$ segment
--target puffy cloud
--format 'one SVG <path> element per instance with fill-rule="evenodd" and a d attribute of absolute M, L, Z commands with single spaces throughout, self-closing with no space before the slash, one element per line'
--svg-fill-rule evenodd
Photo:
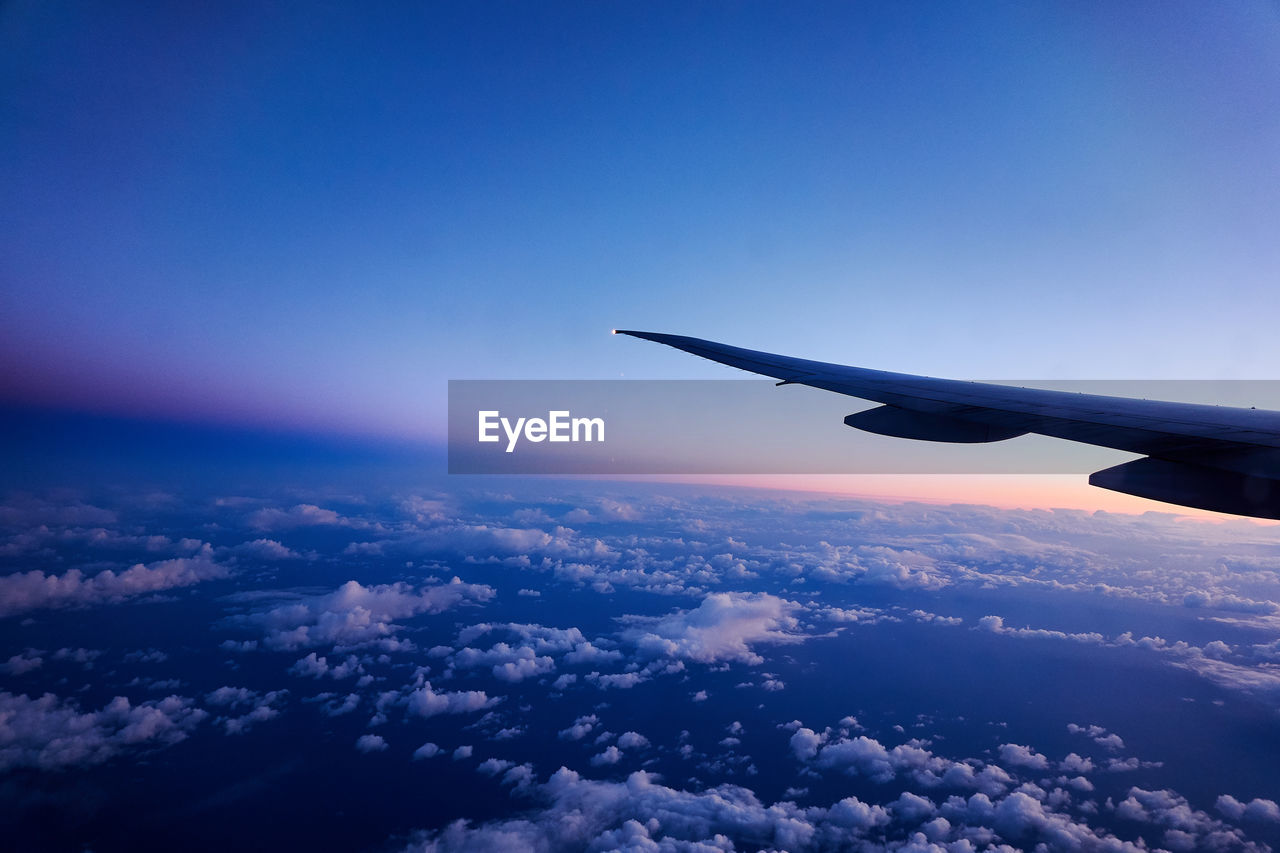
<path fill-rule="evenodd" d="M 621 760 L 623 753 L 614 745 L 610 745 L 603 751 L 590 759 L 590 763 L 594 766 L 612 765 L 617 763 Z"/>
<path fill-rule="evenodd" d="M 609 498 L 600 498 L 596 503 L 597 514 L 610 521 L 638 521 L 644 517 L 644 510 L 634 504 Z"/>
<path fill-rule="evenodd" d="M 729 660 L 758 665 L 764 660 L 751 649 L 754 644 L 799 642 L 805 636 L 793 633 L 799 622 L 792 614 L 800 609 L 799 604 L 765 593 L 714 593 L 705 597 L 699 607 L 692 610 L 678 610 L 664 617 L 624 617 L 630 626 L 621 632 L 622 639 L 634 644 L 642 655 L 653 657 L 675 657 L 706 663 Z"/>
<path fill-rule="evenodd" d="M 990 796 L 1004 794 L 1015 782 L 1007 771 L 997 765 L 984 765 L 976 759 L 956 761 L 936 755 L 916 740 L 889 748 L 876 739 L 865 736 L 831 738 L 829 732 L 818 733 L 804 726 L 795 729 L 788 743 L 797 759 L 819 769 L 830 769 L 867 777 L 878 783 L 886 783 L 904 775 L 919 785 L 932 788 L 941 786 L 980 791 Z"/>
<path fill-rule="evenodd" d="M 493 707 L 501 701 L 500 697 L 490 697 L 483 691 L 435 692 L 428 681 L 421 687 L 409 694 L 407 702 L 409 712 L 424 717 L 430 717 L 442 714 L 456 714 L 473 712 Z"/>
<path fill-rule="evenodd" d="M 595 727 L 599 721 L 597 715 L 592 714 L 578 717 L 571 726 L 559 732 L 559 738 L 567 740 L 580 740 L 587 736 Z"/>
<path fill-rule="evenodd" d="M 1165 827 L 1164 845 L 1176 850 L 1202 850 L 1253 849 L 1246 841 L 1240 830 L 1229 826 L 1203 811 L 1193 809 L 1185 798 L 1171 790 L 1148 790 L 1137 787 L 1131 787 L 1126 798 L 1115 806 L 1115 816 L 1128 820 Z M 1219 797 L 1217 807 L 1230 817 L 1234 806 L 1240 803 L 1233 798 Z M 1254 800 L 1275 807 L 1274 802 Z M 1262 805 L 1259 811 L 1266 811 L 1266 806 Z M 1248 815 L 1247 806 L 1242 815 Z"/>
<path fill-rule="evenodd" d="M 0 617 L 38 609 L 88 605 L 120 601 L 139 595 L 192 585 L 208 580 L 226 577 L 229 571 L 224 565 L 214 562 L 212 546 L 205 544 L 195 556 L 167 560 L 145 565 L 140 563 L 118 573 L 109 569 L 87 577 L 80 569 L 72 569 L 58 576 L 37 570 L 0 576 Z"/>
<path fill-rule="evenodd" d="M 563 660 L 566 664 L 598 664 L 621 660 L 623 656 L 621 652 L 613 650 L 600 649 L 587 640 L 576 645 L 573 650 L 564 655 Z"/>
<path fill-rule="evenodd" d="M 1280 697 L 1280 671 L 1275 667 L 1266 647 L 1243 648 L 1237 651 L 1219 641 L 1214 641 L 1201 648 L 1182 642 L 1168 642 L 1160 638 L 1143 637 L 1133 643 L 1162 655 L 1167 662 L 1192 672 L 1226 688 L 1252 694 L 1270 703 Z M 1224 660 L 1230 654 L 1235 660 Z"/>
<path fill-rule="evenodd" d="M 1065 640 L 1099 645 L 1108 641 L 1100 634 L 1095 632 L 1072 633 L 1055 630 L 1041 629 L 1027 627 L 1019 628 L 1011 628 L 1004 625 L 1003 617 L 992 615 L 979 618 L 978 623 L 979 629 L 999 634 L 1022 637 Z"/>
<path fill-rule="evenodd" d="M 231 549 L 233 553 L 251 558 L 270 561 L 298 559 L 301 555 L 276 540 L 262 538 L 243 543 Z"/>
<path fill-rule="evenodd" d="M 645 851 L 721 851 L 739 849 L 771 849 L 792 851 L 845 850 L 869 851 L 889 849 L 943 853 L 968 853 L 981 849 L 1011 853 L 1014 848 L 999 843 L 997 832 L 1024 843 L 1022 849 L 1105 850 L 1114 853 L 1138 853 L 1143 849 L 1086 825 L 1020 791 L 996 800 L 977 792 L 967 800 L 954 796 L 938 807 L 928 799 L 907 792 L 887 807 L 848 797 L 828 807 L 800 807 L 789 800 L 766 806 L 751 789 L 725 784 L 694 793 L 662 785 L 652 775 L 637 771 L 622 781 L 589 780 L 563 767 L 536 789 L 546 807 L 523 816 L 474 826 L 462 819 L 440 830 L 417 834 L 408 850 L 437 853 L 499 849 L 539 851 L 569 849 Z"/>
<path fill-rule="evenodd" d="M 613 688 L 622 689 L 629 689 L 647 680 L 648 676 L 645 672 L 634 671 L 630 672 L 605 674 L 593 672 L 587 674 L 586 679 L 603 689 Z"/>
<path fill-rule="evenodd" d="M 413 495 L 401 502 L 400 509 L 406 516 L 419 524 L 444 520 L 448 519 L 449 504 L 441 498 L 427 498 L 417 495 Z"/>
<path fill-rule="evenodd" d="M 1232 594 L 1217 595 L 1201 590 L 1193 590 L 1186 593 L 1183 598 L 1183 604 L 1190 608 L 1206 608 L 1243 613 L 1264 614 L 1273 614 L 1280 610 L 1280 604 L 1270 600 L 1257 600 Z"/>
<path fill-rule="evenodd" d="M 551 800 L 551 806 L 527 819 L 500 821 L 474 828 L 461 820 L 438 832 L 421 835 L 410 849 L 438 851 L 505 849 L 549 850 L 564 849 L 618 849 L 647 850 L 668 849 L 725 849 L 723 840 L 711 847 L 696 847 L 691 844 L 706 838 L 709 845 L 717 834 L 749 838 L 755 847 L 769 846 L 778 849 L 800 849 L 814 837 L 814 828 L 804 817 L 804 812 L 790 803 L 767 808 L 749 790 L 726 785 L 695 794 L 662 786 L 646 773 L 633 773 L 623 782 L 602 782 L 583 779 L 575 772 L 562 768 L 538 789 Z"/>
<path fill-rule="evenodd" d="M 1080 774 L 1092 772 L 1095 766 L 1093 762 L 1090 758 L 1082 757 L 1076 753 L 1072 752 L 1067 755 L 1059 765 L 1062 770 Z"/>
<path fill-rule="evenodd" d="M 518 640 L 521 645 L 528 646 L 540 655 L 554 655 L 568 651 L 585 642 L 586 638 L 578 628 L 573 627 L 564 629 L 535 624 L 521 623 L 478 623 L 461 629 L 458 636 L 458 642 L 464 646 L 469 645 L 479 638 L 491 633 L 505 634 Z"/>
<path fill-rule="evenodd" d="M 227 709 L 228 713 L 217 718 L 216 722 L 222 724 L 227 734 L 242 734 L 248 731 L 256 724 L 276 718 L 281 713 L 277 705 L 283 703 L 289 692 L 285 690 L 271 691 L 264 694 L 241 687 L 223 686 L 207 694 L 204 699 L 208 705 Z"/>
<path fill-rule="evenodd" d="M 1096 743 L 1112 750 L 1122 750 L 1125 745 L 1123 740 L 1118 734 L 1110 733 L 1103 727 L 1096 725 L 1084 726 L 1070 722 L 1067 726 L 1068 731 L 1073 734 L 1082 734 L 1088 736 Z"/>
<path fill-rule="evenodd" d="M 532 787 L 535 781 L 533 766 L 528 763 L 511 767 L 503 775 L 502 784 L 513 786 L 517 789 L 522 790 Z"/>
<path fill-rule="evenodd" d="M 819 749 L 825 741 L 826 737 L 815 732 L 811 729 L 802 727 L 796 730 L 790 739 L 790 745 L 793 752 L 798 759 L 805 761 L 815 758 Z"/>
<path fill-rule="evenodd" d="M 824 767 L 841 769 L 852 774 L 864 775 L 877 782 L 886 782 L 894 779 L 898 768 L 889 751 L 877 740 L 862 735 L 852 739 L 842 739 L 824 746 L 817 751 L 816 759 L 819 766 Z M 792 737 L 793 749 L 795 749 L 795 736 Z"/>
<path fill-rule="evenodd" d="M 1119 750 L 1124 748 L 1124 740 L 1118 735 L 1114 734 L 1111 734 L 1100 737 L 1094 738 L 1095 742 L 1107 748 L 1115 750 Z"/>
<path fill-rule="evenodd" d="M 824 606 L 817 609 L 817 615 L 829 621 L 843 623 L 858 623 L 864 625 L 873 625 L 883 621 L 895 621 L 896 617 L 887 616 L 883 611 L 877 609 L 861 607 L 847 608 L 832 606 Z"/>
<path fill-rule="evenodd" d="M 339 664 L 331 665 L 327 657 L 319 656 L 314 651 L 296 661 L 290 668 L 290 672 L 300 676 L 316 678 L 327 676 L 337 679 L 343 679 L 364 673 L 364 667 L 354 655 L 350 655 Z"/>
<path fill-rule="evenodd" d="M 999 758 L 1006 764 L 1038 770 L 1049 769 L 1049 760 L 1045 755 L 1035 752 L 1026 746 L 1011 743 L 1000 745 L 999 750 Z"/>
<path fill-rule="evenodd" d="M 920 823 L 936 814 L 936 807 L 932 800 L 907 791 L 901 794 L 895 802 L 889 808 L 897 819 L 910 823 Z"/>
<path fill-rule="evenodd" d="M 931 571 L 935 562 L 933 558 L 923 554 L 884 547 L 861 548 L 859 559 L 865 569 L 860 579 L 864 582 L 886 585 L 901 589 L 940 589 L 951 582 L 945 577 Z"/>
<path fill-rule="evenodd" d="M 445 523 L 425 530 L 417 530 L 392 541 L 396 548 L 410 552 L 428 553 L 442 551 L 460 554 L 471 560 L 499 560 L 506 558 L 527 562 L 533 554 L 552 560 L 582 561 L 593 578 L 598 564 L 617 560 L 619 554 L 599 539 L 581 536 L 571 528 L 556 526 L 550 532 L 534 528 L 515 528 L 496 523 Z"/>
<path fill-rule="evenodd" d="M 251 513 L 246 520 L 248 525 L 255 529 L 265 531 L 311 526 L 363 526 L 359 522 L 344 518 L 334 511 L 322 508 L 312 504 L 299 504 L 287 510 L 276 508 L 264 508 Z"/>
<path fill-rule="evenodd" d="M 94 660 L 101 656 L 101 651 L 82 648 L 69 648 L 65 647 L 57 650 L 52 654 L 51 658 L 56 661 L 70 661 L 80 664 L 88 670 L 92 668 Z M 160 662 L 167 657 L 161 653 Z M 127 660 L 130 655 L 125 655 Z"/>
<path fill-rule="evenodd" d="M 206 703 L 216 706 L 233 706 L 239 704 L 249 703 L 255 700 L 259 694 L 247 688 L 239 687 L 223 686 L 207 694 L 205 698 Z"/>
<path fill-rule="evenodd" d="M 264 627 L 266 645 L 273 649 L 289 650 L 322 645 L 353 646 L 392 642 L 398 628 L 393 621 L 425 613 L 439 613 L 465 602 L 485 602 L 495 595 L 493 588 L 480 584 L 468 584 L 455 577 L 448 584 L 428 585 L 417 589 L 404 582 L 367 587 L 352 579 L 329 594 L 302 597 L 291 603 L 283 604 L 248 618 Z"/>
<path fill-rule="evenodd" d="M 336 698 L 334 693 L 324 693 L 312 698 L 303 700 L 310 702 L 320 702 L 322 712 L 331 717 L 343 716 L 354 711 L 359 707 L 361 700 L 360 694 L 350 693 L 344 696 Z"/>
<path fill-rule="evenodd" d="M 494 677 L 503 681 L 514 683 L 554 671 L 555 667 L 554 661 L 550 656 L 540 655 L 530 646 L 513 647 L 505 643 L 497 643 L 488 650 L 481 650 L 469 647 L 464 647 L 453 655 L 452 659 L 455 666 L 463 668 L 469 667 L 490 666 Z"/>
<path fill-rule="evenodd" d="M 0 664 L 0 670 L 10 675 L 20 675 L 39 668 L 44 665 L 43 653 L 33 648 L 27 648 L 23 652 L 11 656 L 4 664 Z"/>
<path fill-rule="evenodd" d="M 645 736 L 633 731 L 627 731 L 618 737 L 617 744 L 620 748 L 626 749 L 633 748 L 642 748 L 648 746 L 650 742 Z"/>
<path fill-rule="evenodd" d="M 319 657 L 314 651 L 296 661 L 290 668 L 290 672 L 302 676 L 317 678 L 321 677 L 328 673 L 330 669 L 327 658 Z"/>
<path fill-rule="evenodd" d="M 126 697 L 117 696 L 100 710 L 82 712 L 74 702 L 47 693 L 37 698 L 0 691 L 0 771 L 24 766 L 52 770 L 103 763 L 127 749 L 169 745 L 183 740 L 191 729 L 208 716 L 207 712 L 193 706 L 191 699 L 175 696 L 133 705 Z"/>
<path fill-rule="evenodd" d="M 442 753 L 441 748 L 436 744 L 432 742 L 427 742 L 414 751 L 412 756 L 414 760 L 418 760 L 435 757 Z"/>
<path fill-rule="evenodd" d="M 364 753 L 370 753 L 388 750 L 388 745 L 383 737 L 375 734 L 364 734 L 357 739 L 355 745 L 357 750 Z"/>
<path fill-rule="evenodd" d="M 827 818 L 830 823 L 860 832 L 865 831 L 888 824 L 891 819 L 889 813 L 883 806 L 866 804 L 855 797 L 848 797 L 834 804 L 828 812 Z"/>
<path fill-rule="evenodd" d="M 1271 822 L 1280 822 L 1280 808 L 1274 800 L 1257 798 L 1245 803 L 1229 795 L 1224 794 L 1217 799 L 1216 808 L 1223 814 L 1234 821 L 1249 820 Z"/>

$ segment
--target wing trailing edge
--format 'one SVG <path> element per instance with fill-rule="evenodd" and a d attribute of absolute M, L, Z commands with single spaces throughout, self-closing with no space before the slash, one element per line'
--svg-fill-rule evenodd
<path fill-rule="evenodd" d="M 1097 487 L 1163 502 L 1229 514 L 1280 520 L 1280 480 L 1188 463 L 1146 457 L 1092 473 L 1088 482 Z"/>
<path fill-rule="evenodd" d="M 615 329 L 620 334 L 656 342 L 733 367 L 780 380 L 779 385 L 800 384 L 884 404 L 846 417 L 845 424 L 873 433 L 910 439 L 960 443 L 994 442 L 1033 433 L 1141 454 L 1147 457 L 1093 473 L 1088 482 L 1102 488 L 1183 506 L 1258 518 L 1280 519 L 1280 412 L 1064 392 L 910 375 L 808 360 L 736 347 L 703 339 L 659 333 Z"/>

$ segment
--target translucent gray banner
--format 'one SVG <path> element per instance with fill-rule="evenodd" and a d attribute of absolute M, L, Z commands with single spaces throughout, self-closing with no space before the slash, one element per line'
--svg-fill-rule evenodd
<path fill-rule="evenodd" d="M 776 386 L 769 380 L 450 380 L 448 462 L 453 474 L 592 474 L 596 475 L 683 474 L 1084 474 L 1136 457 L 1132 454 L 1034 435 L 988 444 L 942 444 L 874 435 L 844 425 L 845 416 L 879 404 L 799 385 Z M 1280 410 L 1280 380 L 988 380 L 1001 384 L 1112 396 Z"/>

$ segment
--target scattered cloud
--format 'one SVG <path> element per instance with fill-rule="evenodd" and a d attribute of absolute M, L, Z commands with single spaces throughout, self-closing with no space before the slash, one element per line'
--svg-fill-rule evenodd
<path fill-rule="evenodd" d="M 280 707 L 284 702 L 288 694 L 287 690 L 270 691 L 264 694 L 241 687 L 223 686 L 205 695 L 206 705 L 223 710 L 221 715 L 214 722 L 223 725 L 225 733 L 233 735 L 246 733 L 255 725 L 275 718 L 280 715 Z"/>
<path fill-rule="evenodd" d="M 311 504 L 299 504 L 287 509 L 282 509 L 273 507 L 260 509 L 250 514 L 246 519 L 247 526 L 257 530 L 270 531 L 312 526 L 331 526 L 362 527 L 366 525 L 354 520 L 344 518 L 334 511 Z"/>
<path fill-rule="evenodd" d="M 1064 801 L 1060 810 L 1019 790 L 996 799 L 977 792 L 968 798 L 952 797 L 942 804 L 908 793 L 889 805 L 869 804 L 851 796 L 826 807 L 802 807 L 789 800 L 767 805 L 749 788 L 725 784 L 694 792 L 668 786 L 643 770 L 631 774 L 623 781 L 590 780 L 563 766 L 535 789 L 547 805 L 523 816 L 476 825 L 461 819 L 439 830 L 419 833 L 406 850 L 437 853 L 493 849 L 548 850 L 571 849 L 614 850 L 691 850 L 770 849 L 798 851 L 836 850 L 971 851 L 1003 837 L 1018 842 L 1021 849 L 1108 850 L 1117 853 L 1139 853 L 1143 848 L 1091 827 L 1070 814 Z M 1195 840 L 1208 840 L 1214 836 L 1201 834 Z"/>
<path fill-rule="evenodd" d="M 799 642 L 805 637 L 797 632 L 798 620 L 793 614 L 801 609 L 799 604 L 765 593 L 714 593 L 705 597 L 699 607 L 692 610 L 677 610 L 664 617 L 627 616 L 623 620 L 629 626 L 620 633 L 623 640 L 635 646 L 642 656 L 682 658 L 702 663 L 734 661 L 755 665 L 763 662 L 763 658 L 752 649 L 752 645 Z"/>
<path fill-rule="evenodd" d="M 649 739 L 635 731 L 628 731 L 618 736 L 617 745 L 623 749 L 633 749 L 646 747 L 650 744 Z"/>
<path fill-rule="evenodd" d="M 1026 746 L 1011 743 L 1001 745 L 999 749 L 999 759 L 1007 765 L 1009 765 L 1037 770 L 1047 770 L 1051 764 L 1045 755 L 1035 752 Z"/>
<path fill-rule="evenodd" d="M 37 698 L 0 691 L 0 771 L 29 766 L 44 770 L 59 770 L 103 763 L 127 750 L 170 745 L 185 739 L 190 731 L 208 716 L 207 712 L 194 706 L 190 699 L 176 696 L 135 704 L 118 695 L 99 710 L 82 711 L 75 702 L 47 693 Z"/>
<path fill-rule="evenodd" d="M 299 559 L 301 555 L 276 540 L 262 538 L 243 543 L 230 550 L 237 555 L 248 557 L 259 560 L 270 561 Z"/>
<path fill-rule="evenodd" d="M 366 586 L 352 579 L 331 593 L 299 597 L 293 601 L 253 615 L 248 619 L 263 628 L 265 645 L 271 649 L 288 650 L 327 645 L 350 647 L 379 644 L 398 648 L 395 637 L 398 627 L 394 621 L 422 614 L 439 613 L 463 603 L 484 603 L 496 594 L 494 588 L 481 584 L 468 584 L 455 577 L 448 583 L 416 588 L 404 582 Z"/>
<path fill-rule="evenodd" d="M 382 736 L 374 734 L 364 734 L 357 738 L 355 745 L 356 749 L 363 753 L 381 752 L 387 750 L 389 745 Z"/>
<path fill-rule="evenodd" d="M 0 576 L 0 618 L 38 609 L 93 605 L 120 601 L 148 593 L 189 586 L 208 580 L 226 577 L 229 573 L 227 566 L 214 562 L 212 547 L 205 544 L 195 556 L 172 559 L 146 565 L 139 563 L 119 573 L 109 568 L 89 576 L 79 569 L 71 569 L 58 576 L 37 570 Z"/>
<path fill-rule="evenodd" d="M 413 756 L 413 760 L 418 760 L 435 757 L 442 754 L 443 750 L 439 746 L 433 742 L 427 742 L 414 751 Z"/>
<path fill-rule="evenodd" d="M 494 707 L 501 701 L 501 697 L 490 697 L 483 691 L 436 692 L 428 682 L 408 695 L 407 703 L 410 713 L 423 717 L 430 717 L 442 714 L 454 714 L 469 713 Z"/>

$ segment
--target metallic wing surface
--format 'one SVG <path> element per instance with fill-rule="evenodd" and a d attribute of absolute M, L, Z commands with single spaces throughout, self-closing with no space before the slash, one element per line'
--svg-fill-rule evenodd
<path fill-rule="evenodd" d="M 1090 474 L 1091 485 L 1174 504 L 1251 517 L 1280 519 L 1280 412 L 1085 394 L 917 376 L 808 360 L 751 350 L 686 336 L 617 329 L 617 333 L 656 342 L 727 365 L 780 380 L 779 384 L 800 384 L 884 404 L 846 417 L 845 424 L 873 433 L 922 440 L 965 443 L 998 441 L 1033 433 L 1141 454 L 1142 458 Z"/>

